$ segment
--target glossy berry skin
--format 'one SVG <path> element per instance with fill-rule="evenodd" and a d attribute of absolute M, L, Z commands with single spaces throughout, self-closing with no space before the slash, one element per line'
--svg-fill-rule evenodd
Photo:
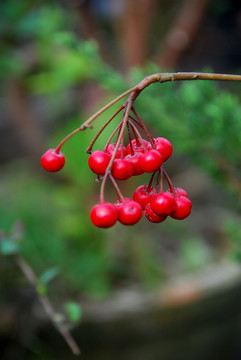
<path fill-rule="evenodd" d="M 161 137 L 157 137 L 159 138 L 154 138 L 155 149 L 162 155 L 163 159 L 163 161 L 165 161 L 172 155 L 173 149 L 172 145 L 168 139 Z M 148 150 L 151 150 L 151 145 L 149 145 Z"/>
<path fill-rule="evenodd" d="M 170 216 L 175 219 L 178 220 L 182 220 L 189 216 L 191 212 L 192 204 L 192 202 L 187 197 L 183 196 L 180 197 L 175 199 L 175 206 L 174 210 Z"/>
<path fill-rule="evenodd" d="M 156 190 L 152 187 L 147 186 L 149 185 L 141 185 L 134 191 L 133 196 L 133 200 L 139 203 L 142 207 L 144 210 L 147 205 L 154 197 L 156 194 Z"/>
<path fill-rule="evenodd" d="M 133 225 L 137 223 L 141 218 L 143 214 L 143 210 L 140 204 L 130 199 L 126 199 L 123 203 L 119 203 L 118 207 L 117 205 L 119 216 L 119 222 L 125 225 Z"/>
<path fill-rule="evenodd" d="M 175 205 L 175 200 L 173 194 L 172 194 L 169 192 L 163 192 L 161 193 L 156 195 L 150 204 L 151 208 L 156 214 L 160 216 L 164 214 L 169 215 L 174 211 Z"/>
<path fill-rule="evenodd" d="M 114 178 L 118 180 L 125 180 L 129 178 L 134 175 L 134 168 L 131 162 L 127 159 L 116 159 L 115 161 L 114 159 L 113 165 L 111 171 Z"/>
<path fill-rule="evenodd" d="M 125 146 L 120 145 L 116 153 L 115 158 L 115 159 L 119 159 L 123 157 L 123 159 L 126 155 L 127 154 Z M 114 152 L 116 147 L 115 144 L 109 144 L 106 150 L 106 152 L 112 156 L 113 152 Z"/>
<path fill-rule="evenodd" d="M 174 188 L 174 190 L 176 197 L 180 197 L 183 196 L 188 198 L 188 194 L 187 193 L 184 189 L 180 188 L 176 188 L 178 187 Z"/>
<path fill-rule="evenodd" d="M 105 152 L 100 150 L 96 150 L 90 155 L 88 160 L 88 164 L 91 170 L 96 174 L 100 175 L 104 175 L 107 167 L 111 158 L 110 155 Z"/>
<path fill-rule="evenodd" d="M 140 159 L 143 154 L 138 152 L 137 151 L 134 155 L 130 155 L 130 154 L 125 157 L 125 159 L 128 159 L 132 164 L 134 168 L 134 174 L 132 175 L 137 176 L 143 174 L 144 172 L 141 168 L 140 163 Z"/>
<path fill-rule="evenodd" d="M 90 213 L 90 218 L 92 223 L 96 226 L 102 228 L 107 228 L 111 227 L 117 222 L 118 218 L 118 212 L 114 204 L 108 203 L 101 203 L 96 205 L 92 208 L 92 209 Z"/>
<path fill-rule="evenodd" d="M 62 169 L 65 163 L 65 159 L 64 155 L 60 152 L 58 152 L 57 154 L 56 149 L 49 149 L 42 156 L 40 161 L 42 166 L 46 171 L 51 172 L 56 172 Z"/>
<path fill-rule="evenodd" d="M 163 159 L 160 153 L 156 150 L 151 150 L 147 152 L 143 154 L 143 155 L 140 159 L 140 164 L 141 168 L 144 172 L 151 173 L 157 170 L 162 165 L 163 161 Z"/>
<path fill-rule="evenodd" d="M 138 140 L 135 139 L 131 141 L 132 146 L 133 150 L 134 153 L 139 152 L 139 153 L 143 153 L 147 150 L 150 143 L 144 139 L 136 141 Z M 129 143 L 126 148 L 127 154 L 131 154 L 131 147 Z"/>
<path fill-rule="evenodd" d="M 144 209 L 145 216 L 150 222 L 155 223 L 159 223 L 164 221 L 167 217 L 167 215 L 162 215 L 160 216 L 155 213 L 151 208 L 150 203 L 148 203 L 145 208 L 145 211 Z"/>

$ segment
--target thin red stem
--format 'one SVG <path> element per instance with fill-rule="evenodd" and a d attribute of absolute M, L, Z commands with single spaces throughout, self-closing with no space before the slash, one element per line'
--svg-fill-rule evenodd
<path fill-rule="evenodd" d="M 130 130 L 130 123 L 128 119 L 127 125 L 128 137 L 130 146 L 131 154 L 132 155 L 134 155 L 134 153 L 132 141 Z"/>
<path fill-rule="evenodd" d="M 119 136 L 116 142 L 116 146 L 114 151 L 111 157 L 110 161 L 106 170 L 106 172 L 110 172 L 115 158 L 116 154 L 122 138 L 123 137 L 125 128 L 128 121 L 130 111 L 134 100 L 138 94 L 138 92 L 133 92 L 128 98 L 128 99 L 126 103 L 126 109 L 122 122 L 121 130 L 120 131 Z"/>
<path fill-rule="evenodd" d="M 172 183 L 166 171 L 162 168 L 162 171 L 168 183 L 169 187 L 171 193 L 175 193 L 175 191 Z"/>
<path fill-rule="evenodd" d="M 87 147 L 86 152 L 90 154 L 92 150 L 93 146 L 100 135 L 103 131 L 109 124 L 119 113 L 124 107 L 124 105 L 121 105 L 116 111 L 105 123 L 98 132 L 94 138 L 91 142 L 89 146 Z"/>
<path fill-rule="evenodd" d="M 145 125 L 143 121 L 142 120 L 134 107 L 133 105 L 132 110 L 136 116 L 139 122 L 140 123 L 142 128 L 150 142 L 153 148 L 155 149 L 155 146 L 154 141 L 148 130 Z"/>
<path fill-rule="evenodd" d="M 59 152 L 64 143 L 70 138 L 77 133 L 83 129 L 80 128 L 78 128 L 76 129 L 63 139 L 56 148 L 56 153 L 60 153 Z"/>
<path fill-rule="evenodd" d="M 154 176 L 155 176 L 156 171 L 154 172 L 153 173 L 150 179 L 147 190 L 149 193 L 151 190 L 151 188 Z"/>
<path fill-rule="evenodd" d="M 122 121 L 121 121 L 112 133 L 106 143 L 103 151 L 106 151 L 112 139 L 116 133 L 120 128 L 122 124 Z"/>
<path fill-rule="evenodd" d="M 124 201 L 124 197 L 121 192 L 115 180 L 114 181 L 114 177 L 110 174 L 110 178 L 117 194 L 119 201 L 122 202 Z"/>
<path fill-rule="evenodd" d="M 106 171 L 103 178 L 101 185 L 100 192 L 100 203 L 104 203 L 105 202 L 104 199 L 104 193 L 105 185 L 107 178 L 110 174 L 109 171 Z"/>

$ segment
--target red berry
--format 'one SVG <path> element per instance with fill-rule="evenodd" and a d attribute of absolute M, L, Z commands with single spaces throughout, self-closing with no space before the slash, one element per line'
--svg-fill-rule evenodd
<path fill-rule="evenodd" d="M 156 150 L 151 150 L 147 152 L 143 154 L 143 155 L 140 159 L 140 165 L 143 171 L 148 172 L 146 173 L 151 173 L 157 170 L 162 164 L 163 160 L 161 154 Z"/>
<path fill-rule="evenodd" d="M 135 176 L 143 174 L 145 172 L 141 169 L 140 162 L 140 157 L 144 154 L 137 152 L 133 155 L 130 155 L 130 154 L 125 157 L 125 159 L 128 159 L 132 164 L 134 168 L 134 173 L 133 175 Z"/>
<path fill-rule="evenodd" d="M 127 154 L 125 146 L 121 145 L 119 145 L 118 149 L 115 156 L 115 159 L 118 159 L 123 157 L 123 159 L 126 155 Z M 116 145 L 114 144 L 109 144 L 107 148 L 106 152 L 112 156 L 113 152 L 115 151 Z"/>
<path fill-rule="evenodd" d="M 133 200 L 139 203 L 142 207 L 144 209 L 147 205 L 154 197 L 156 194 L 156 190 L 152 187 L 147 186 L 149 185 L 141 185 L 134 191 L 133 196 Z"/>
<path fill-rule="evenodd" d="M 93 224 L 98 227 L 104 228 L 108 228 L 112 226 L 117 222 L 118 218 L 118 212 L 114 204 L 108 203 L 101 203 L 96 205 L 92 208 L 92 209 L 90 213 L 90 218 Z"/>
<path fill-rule="evenodd" d="M 90 156 L 88 160 L 88 164 L 91 170 L 95 173 L 99 175 L 104 175 L 107 167 L 109 163 L 110 159 L 110 155 L 105 152 L 100 150 L 95 150 Z"/>
<path fill-rule="evenodd" d="M 140 204 L 132 200 L 127 198 L 124 202 L 118 204 L 117 206 L 119 214 L 119 220 L 122 224 L 127 225 L 133 225 L 137 223 L 141 218 L 143 214 L 143 210 Z"/>
<path fill-rule="evenodd" d="M 134 153 L 138 152 L 143 153 L 147 150 L 150 143 L 144 139 L 138 140 L 138 141 L 135 139 L 131 141 L 132 146 Z M 127 154 L 131 154 L 131 146 L 129 143 L 126 148 Z"/>
<path fill-rule="evenodd" d="M 49 149 L 43 154 L 40 161 L 43 168 L 47 171 L 52 172 L 56 172 L 62 169 L 65 163 L 65 159 L 64 155 L 60 152 L 58 152 L 57 154 L 56 149 Z"/>
<path fill-rule="evenodd" d="M 134 168 L 131 162 L 127 159 L 116 159 L 115 161 L 114 159 L 113 165 L 111 171 L 114 178 L 118 180 L 125 180 L 129 178 L 134 175 Z"/>
<path fill-rule="evenodd" d="M 159 137 L 154 139 L 155 144 L 155 148 L 162 156 L 163 157 L 163 161 L 165 161 L 172 155 L 173 149 L 172 145 L 168 139 L 161 137 Z"/>
<path fill-rule="evenodd" d="M 152 209 L 156 214 L 160 216 L 164 214 L 169 215 L 174 211 L 175 205 L 175 200 L 173 194 L 172 194 L 169 192 L 163 192 L 161 193 L 156 195 L 152 201 L 151 201 L 150 205 Z"/>
<path fill-rule="evenodd" d="M 185 218 L 190 215 L 192 206 L 192 202 L 187 197 L 183 196 L 179 197 L 181 198 L 176 198 L 175 201 L 175 205 L 174 210 L 170 216 L 175 219 L 180 220 L 184 219 Z"/>
<path fill-rule="evenodd" d="M 164 214 L 160 216 L 155 213 L 151 208 L 150 203 L 148 203 L 145 208 L 144 212 L 146 217 L 150 222 L 155 223 L 159 223 L 164 221 L 167 217 L 168 216 Z"/>
<path fill-rule="evenodd" d="M 187 193 L 184 189 L 180 188 L 176 188 L 178 187 L 174 188 L 175 194 L 178 198 L 179 197 L 183 196 L 188 198 L 188 195 Z"/>

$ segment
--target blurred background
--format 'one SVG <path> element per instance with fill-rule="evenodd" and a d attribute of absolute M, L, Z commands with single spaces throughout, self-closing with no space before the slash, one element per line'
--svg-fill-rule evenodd
<path fill-rule="evenodd" d="M 241 83 L 198 81 L 178 83 L 155 84 L 144 90 L 136 102 L 136 107 L 154 136 L 166 137 L 173 143 L 174 153 L 165 166 L 175 186 L 185 188 L 193 203 L 192 214 L 187 220 L 178 222 L 171 219 L 158 225 L 149 223 L 143 218 L 140 223 L 130 228 L 119 225 L 105 231 L 93 227 L 89 219 L 89 211 L 99 198 L 99 185 L 87 166 L 88 156 L 84 151 L 101 125 L 117 107 L 111 108 L 94 123 L 94 129 L 75 135 L 63 148 L 67 163 L 60 173 L 48 174 L 41 168 L 39 159 L 46 149 L 56 147 L 59 141 L 106 103 L 150 74 L 168 71 L 206 71 L 241 74 L 241 6 L 238 0 L 48 0 L 11 0 L 0 3 L 0 75 L 1 81 L 0 113 L 0 195 L 0 358 L 4 360 L 74 359 L 64 341 L 45 315 L 35 290 L 29 284 L 16 263 L 16 255 L 26 260 L 37 276 L 38 295 L 48 295 L 56 311 L 56 319 L 73 329 L 73 335 L 81 348 L 85 359 L 166 360 L 241 359 L 240 315 L 241 311 L 241 234 L 240 217 L 241 183 Z M 149 177 L 144 175 L 119 185 L 126 196 L 130 197 L 137 186 L 148 183 Z M 111 132 L 108 128 L 97 141 L 95 149 L 102 149 Z M 107 189 L 106 197 L 114 202 L 113 189 Z"/>

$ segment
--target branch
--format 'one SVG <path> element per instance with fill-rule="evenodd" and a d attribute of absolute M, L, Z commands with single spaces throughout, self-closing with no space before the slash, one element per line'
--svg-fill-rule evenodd
<path fill-rule="evenodd" d="M 90 124 L 98 117 L 113 105 L 123 98 L 127 95 L 130 95 L 124 104 L 123 108 L 129 107 L 131 101 L 133 107 L 135 100 L 143 90 L 151 84 L 157 82 L 162 83 L 170 81 L 191 80 L 208 80 L 231 81 L 241 81 L 241 75 L 225 74 L 210 73 L 188 72 L 178 72 L 176 73 L 157 73 L 146 77 L 134 87 L 126 91 L 114 99 L 94 114 L 83 123 L 79 128 L 75 130 L 69 135 L 57 146 L 58 152 L 62 146 L 65 142 L 69 138 L 76 133 L 90 127 Z M 116 150 L 118 147 L 116 144 Z"/>
<path fill-rule="evenodd" d="M 78 346 L 72 337 L 69 331 L 65 325 L 60 321 L 56 319 L 56 313 L 49 299 L 46 295 L 42 295 L 38 290 L 39 283 L 36 275 L 33 270 L 23 257 L 18 254 L 13 254 L 12 256 L 15 262 L 18 266 L 29 282 L 35 290 L 42 305 L 45 311 L 49 317 L 51 321 L 57 330 L 62 336 L 72 351 L 76 355 L 80 355 L 80 350 Z"/>

